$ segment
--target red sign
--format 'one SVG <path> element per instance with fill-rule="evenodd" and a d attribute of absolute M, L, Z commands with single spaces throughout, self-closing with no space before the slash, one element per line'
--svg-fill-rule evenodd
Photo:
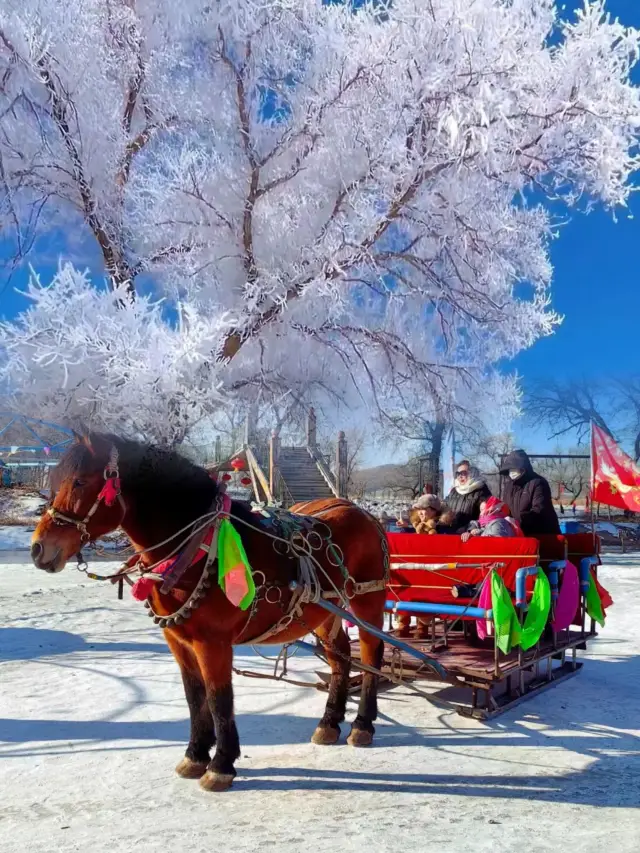
<path fill-rule="evenodd" d="M 592 426 L 592 454 L 593 476 L 592 501 L 623 509 L 640 512 L 640 466 L 621 450 L 611 436 L 595 425 Z"/>

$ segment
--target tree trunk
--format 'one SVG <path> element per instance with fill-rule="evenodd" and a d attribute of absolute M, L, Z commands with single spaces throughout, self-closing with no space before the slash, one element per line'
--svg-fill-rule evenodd
<path fill-rule="evenodd" d="M 423 475 L 423 479 L 422 488 L 429 485 L 432 493 L 438 494 L 440 490 L 440 464 L 442 453 L 442 449 L 446 428 L 446 424 L 438 421 L 433 427 L 430 438 L 431 446 L 429 452 L 426 457 L 426 466 L 427 470 Z"/>

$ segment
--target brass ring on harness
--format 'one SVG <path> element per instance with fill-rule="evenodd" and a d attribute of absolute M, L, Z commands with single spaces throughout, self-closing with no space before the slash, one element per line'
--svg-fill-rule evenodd
<path fill-rule="evenodd" d="M 332 533 L 331 528 L 325 523 L 321 521 L 314 517 L 311 518 L 313 531 L 318 533 L 317 528 L 323 528 L 323 534 L 319 534 L 325 539 L 329 539 Z"/>
<path fill-rule="evenodd" d="M 260 570 L 252 570 L 252 574 L 254 582 L 256 589 L 260 589 L 266 585 L 266 576 L 264 572 Z M 262 577 L 259 583 L 258 581 L 258 576 Z"/>
<path fill-rule="evenodd" d="M 345 580 L 343 590 L 345 596 L 349 601 L 353 599 L 356 595 L 356 581 L 350 574 Z"/>
<path fill-rule="evenodd" d="M 275 586 L 270 586 L 266 588 L 264 595 L 264 599 L 267 603 L 272 605 L 281 603 L 282 599 L 282 588 Z M 277 596 L 273 600 L 269 598 L 270 593 L 275 590 Z"/>
<path fill-rule="evenodd" d="M 313 551 L 317 551 L 321 550 L 324 544 L 324 540 L 318 531 L 312 529 L 307 532 L 306 541 L 309 548 Z M 314 545 L 317 540 L 318 545 Z"/>

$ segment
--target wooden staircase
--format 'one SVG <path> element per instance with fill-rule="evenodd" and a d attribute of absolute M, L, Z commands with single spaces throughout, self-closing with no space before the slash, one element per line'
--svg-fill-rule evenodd
<path fill-rule="evenodd" d="M 285 487 L 284 491 L 287 499 L 282 502 L 288 504 L 289 500 L 293 503 L 310 501 L 315 499 L 330 498 L 336 496 L 335 488 L 331 488 L 317 463 L 307 447 L 281 447 L 279 452 L 278 467 L 280 477 Z"/>
<path fill-rule="evenodd" d="M 220 473 L 231 470 L 232 460 L 242 458 L 253 485 L 251 489 L 255 501 L 279 504 L 287 508 L 294 504 L 319 499 L 328 499 L 334 497 L 346 497 L 347 469 L 347 447 L 344 432 L 339 432 L 334 473 L 318 448 L 316 436 L 316 416 L 311 408 L 308 415 L 306 444 L 302 446 L 282 446 L 278 434 L 274 432 L 268 446 L 253 440 L 255 433 L 251 427 L 251 419 L 247 419 L 243 447 L 225 461 L 217 461 L 211 470 Z"/>

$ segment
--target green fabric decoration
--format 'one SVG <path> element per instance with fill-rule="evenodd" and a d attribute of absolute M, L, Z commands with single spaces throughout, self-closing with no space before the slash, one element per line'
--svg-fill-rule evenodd
<path fill-rule="evenodd" d="M 589 588 L 586 597 L 586 610 L 588 615 L 602 627 L 605 625 L 605 617 L 601 599 L 594 578 L 593 573 L 590 569 Z"/>
<path fill-rule="evenodd" d="M 529 606 L 521 633 L 520 645 L 525 652 L 537 643 L 545 628 L 549 615 L 551 603 L 551 592 L 549 580 L 545 572 L 539 569 L 534 588 L 532 599 Z"/>
<path fill-rule="evenodd" d="M 231 522 L 227 519 L 221 519 L 219 527 L 217 541 L 218 581 L 221 588 L 229 600 L 242 610 L 246 610 L 254 600 L 256 591 L 251 568 L 240 536 Z"/>
<path fill-rule="evenodd" d="M 491 579 L 492 606 L 496 640 L 498 647 L 504 654 L 508 654 L 512 648 L 520 643 L 520 627 L 515 609 L 509 592 L 499 574 L 494 569 Z"/>

